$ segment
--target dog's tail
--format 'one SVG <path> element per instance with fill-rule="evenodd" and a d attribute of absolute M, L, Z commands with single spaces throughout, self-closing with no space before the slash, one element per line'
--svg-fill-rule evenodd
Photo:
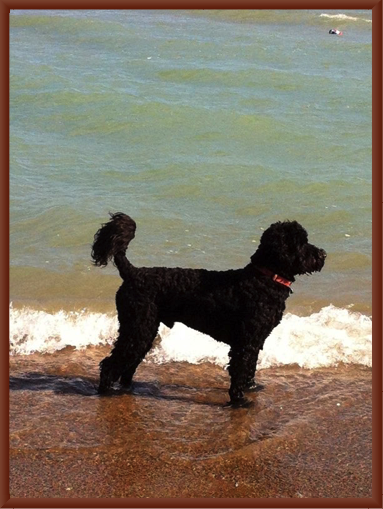
<path fill-rule="evenodd" d="M 110 213 L 111 218 L 109 222 L 102 225 L 95 235 L 91 255 L 95 266 L 106 266 L 111 259 L 114 258 L 114 263 L 118 269 L 122 279 L 127 279 L 132 265 L 126 257 L 126 251 L 130 242 L 135 237 L 136 224 L 134 220 L 127 215 L 122 213 Z"/>

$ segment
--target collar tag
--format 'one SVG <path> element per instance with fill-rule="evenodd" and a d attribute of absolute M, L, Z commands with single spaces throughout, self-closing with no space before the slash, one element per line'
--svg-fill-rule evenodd
<path fill-rule="evenodd" d="M 293 291 L 291 287 L 292 283 L 292 282 L 267 269 L 263 267 L 257 267 L 258 270 L 263 274 L 272 278 L 272 280 L 289 288 L 290 292 L 293 293 Z"/>

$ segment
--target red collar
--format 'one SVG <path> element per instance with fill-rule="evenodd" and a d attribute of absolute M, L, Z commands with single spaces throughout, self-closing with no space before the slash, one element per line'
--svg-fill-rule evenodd
<path fill-rule="evenodd" d="M 263 274 L 272 278 L 272 280 L 285 286 L 289 288 L 292 293 L 292 287 L 291 289 L 292 282 L 278 275 L 266 268 L 262 267 L 257 267 L 258 270 Z"/>

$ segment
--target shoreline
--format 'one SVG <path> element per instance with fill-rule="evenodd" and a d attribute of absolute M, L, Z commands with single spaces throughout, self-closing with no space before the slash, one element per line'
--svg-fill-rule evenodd
<path fill-rule="evenodd" d="M 99 398 L 94 391 L 86 393 L 86 379 L 77 375 L 66 381 L 60 378 L 61 389 L 51 391 L 31 385 L 29 391 L 26 385 L 11 390 L 11 434 L 10 460 L 10 492 L 12 498 L 303 498 L 367 498 L 372 497 L 371 370 L 357 367 L 306 371 L 269 369 L 259 371 L 259 381 L 267 388 L 251 396 L 254 406 L 249 409 L 223 409 L 227 396 L 227 373 L 219 368 L 205 365 L 198 367 L 181 363 L 152 367 L 146 364 L 140 368 L 133 394 L 116 393 L 114 397 Z M 53 366 L 47 366 L 47 378 L 52 379 Z M 91 372 L 89 385 L 97 375 Z"/>

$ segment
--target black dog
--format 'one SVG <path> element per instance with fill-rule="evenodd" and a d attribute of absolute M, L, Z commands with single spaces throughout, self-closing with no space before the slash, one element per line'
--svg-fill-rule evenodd
<path fill-rule="evenodd" d="M 222 271 L 211 271 L 202 269 L 169 268 L 163 267 L 137 268 L 128 261 L 125 253 L 130 242 L 135 236 L 136 224 L 130 217 L 122 213 L 111 214 L 111 220 L 102 226 L 95 236 L 92 253 L 95 266 L 105 266 L 112 257 L 124 282 L 117 292 L 116 299 L 119 323 L 119 335 L 110 356 L 105 358 L 100 364 L 101 371 L 99 393 L 105 392 L 118 380 L 125 386 L 129 386 L 136 369 L 152 346 L 161 322 L 170 328 L 177 321 L 230 345 L 228 370 L 231 378 L 230 403 L 235 406 L 245 406 L 248 402 L 243 393 L 256 387 L 254 379 L 258 355 L 271 331 L 280 323 L 285 307 L 285 301 L 290 294 L 294 276 L 322 270 L 327 252 L 308 243 L 307 231 L 296 221 L 277 222 L 269 227 L 263 234 L 258 248 L 248 265 L 241 269 Z"/>

